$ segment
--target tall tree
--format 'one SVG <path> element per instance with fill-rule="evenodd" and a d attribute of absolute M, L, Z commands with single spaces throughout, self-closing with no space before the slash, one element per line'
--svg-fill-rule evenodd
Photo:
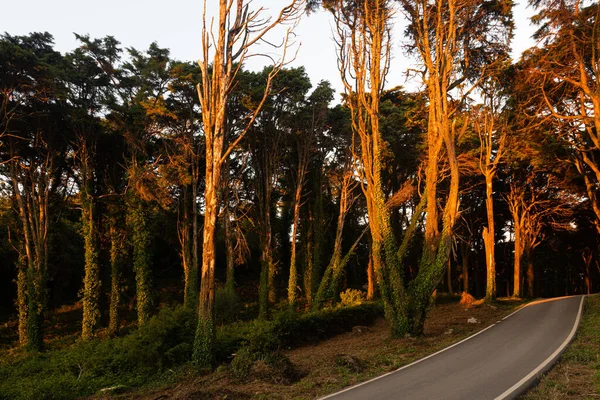
<path fill-rule="evenodd" d="M 207 6 L 205 0 L 203 6 L 202 34 L 201 38 L 202 54 L 199 63 L 201 74 L 201 81 L 198 85 L 198 94 L 201 106 L 202 124 L 206 146 L 206 167 L 205 171 L 203 249 L 202 259 L 198 325 L 195 336 L 193 359 L 198 365 L 211 366 L 214 361 L 214 345 L 215 331 L 213 315 L 215 286 L 215 236 L 216 222 L 219 209 L 218 196 L 222 188 L 222 166 L 231 153 L 244 137 L 266 100 L 272 80 L 282 67 L 285 54 L 288 49 L 291 28 L 287 28 L 284 38 L 283 48 L 284 56 L 273 68 L 267 79 L 266 91 L 256 108 L 248 113 L 247 124 L 240 129 L 235 137 L 226 137 L 226 112 L 228 99 L 236 83 L 236 77 L 241 66 L 248 56 L 251 46 L 264 38 L 267 33 L 280 24 L 295 21 L 302 11 L 301 1 L 295 0 L 285 7 L 272 19 L 262 19 L 263 10 L 251 10 L 245 0 L 219 0 L 218 19 L 215 25 L 207 21 Z"/>
<path fill-rule="evenodd" d="M 600 150 L 600 87 L 598 81 L 600 74 L 600 55 L 597 50 L 600 37 L 597 27 L 600 10 L 596 2 L 544 0 L 533 0 L 529 2 L 538 12 L 531 20 L 540 27 L 534 35 L 543 45 L 525 54 L 524 61 L 526 68 L 525 79 L 529 88 L 530 112 L 541 118 L 551 118 L 561 126 L 556 131 L 560 139 L 573 149 L 572 161 L 583 177 L 591 208 L 596 216 L 596 228 L 600 234 L 600 200 L 597 194 L 597 187 L 600 182 L 600 167 L 598 161 Z"/>
<path fill-rule="evenodd" d="M 425 243 L 418 276 L 410 285 L 410 295 L 414 303 L 411 310 L 411 324 L 415 332 L 422 332 L 429 295 L 434 289 L 443 275 L 450 252 L 454 225 L 458 215 L 459 172 L 455 145 L 458 129 L 465 129 L 466 125 L 461 119 L 460 111 L 472 91 L 476 89 L 493 68 L 508 57 L 510 39 L 512 35 L 512 2 L 504 0 L 485 2 L 471 0 L 401 1 L 402 7 L 409 20 L 407 31 L 412 40 L 411 47 L 418 56 L 423 66 L 422 74 L 429 102 L 424 196 L 426 203 Z M 440 179 L 439 161 L 445 158 L 450 177 L 449 188 L 445 196 L 440 229 L 438 187 Z"/>
<path fill-rule="evenodd" d="M 19 293 L 27 298 L 20 301 L 20 307 L 27 303 L 27 311 L 19 313 L 20 318 L 26 317 L 27 343 L 30 350 L 43 351 L 43 320 L 46 307 L 46 292 L 48 272 L 48 251 L 51 204 L 62 185 L 64 162 L 68 139 L 64 133 L 68 131 L 63 115 L 65 105 L 63 101 L 64 88 L 61 84 L 60 74 L 63 61 L 61 54 L 53 50 L 53 37 L 47 33 L 34 33 L 28 36 L 18 36 L 2 35 L 0 42 L 0 64 L 2 117 L 0 131 L 4 134 L 0 137 L 1 163 L 7 169 L 3 172 L 9 179 L 20 223 L 22 267 L 19 271 Z M 26 324 L 20 321 L 20 327 Z"/>
<path fill-rule="evenodd" d="M 496 82 L 492 82 L 483 91 L 483 105 L 474 109 L 473 121 L 479 140 L 479 169 L 485 180 L 486 196 L 485 202 L 486 206 L 487 224 L 483 229 L 482 234 L 485 248 L 486 272 L 486 301 L 495 301 L 496 293 L 495 231 L 494 196 L 493 182 L 497 172 L 499 164 L 504 156 L 508 128 L 506 122 L 501 116 L 503 99 L 499 92 Z"/>
<path fill-rule="evenodd" d="M 99 227 L 100 222 L 98 204 L 101 181 L 96 158 L 99 136 L 103 134 L 99 117 L 105 110 L 105 100 L 108 93 L 109 78 L 92 57 L 88 55 L 85 45 L 66 55 L 66 86 L 68 90 L 68 100 L 72 107 L 69 113 L 68 118 L 73 132 L 74 150 L 79 180 L 79 195 L 82 212 L 82 224 L 84 236 L 85 271 L 82 304 L 83 308 L 82 331 L 82 338 L 86 340 L 91 338 L 100 321 L 100 307 L 101 285 Z"/>

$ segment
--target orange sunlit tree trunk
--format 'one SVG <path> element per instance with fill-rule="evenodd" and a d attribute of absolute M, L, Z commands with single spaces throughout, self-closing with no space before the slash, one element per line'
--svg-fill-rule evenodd
<path fill-rule="evenodd" d="M 482 233 L 485 251 L 486 277 L 486 301 L 494 301 L 496 296 L 496 273 L 495 250 L 494 196 L 493 183 L 499 164 L 504 156 L 505 151 L 507 128 L 500 114 L 502 99 L 498 94 L 493 82 L 484 93 L 483 104 L 473 110 L 473 123 L 479 139 L 479 169 L 485 180 L 486 197 L 485 202 L 486 206 L 487 224 L 483 229 Z"/>
<path fill-rule="evenodd" d="M 450 252 L 454 226 L 458 216 L 459 194 L 459 171 L 455 141 L 460 131 L 466 129 L 467 124 L 461 116 L 461 109 L 468 100 L 468 95 L 477 89 L 494 68 L 508 58 L 509 42 L 513 30 L 512 13 L 512 2 L 504 0 L 485 2 L 474 0 L 419 0 L 415 1 L 401 0 L 400 4 L 409 21 L 407 32 L 412 39 L 411 48 L 419 57 L 422 64 L 422 74 L 429 102 L 428 109 L 429 113 L 425 155 L 425 187 L 423 195 L 426 201 L 425 243 L 417 277 L 409 285 L 411 304 L 410 315 L 412 332 L 422 333 L 426 309 L 431 294 L 442 278 Z M 448 189 L 441 200 L 438 186 L 442 178 L 439 165 L 441 161 L 445 162 L 449 171 Z M 442 207 L 441 218 L 438 211 L 441 203 Z"/>
<path fill-rule="evenodd" d="M 214 351 L 215 329 L 213 314 L 215 290 L 215 236 L 217 216 L 219 211 L 218 195 L 222 187 L 222 168 L 226 160 L 248 131 L 267 98 L 272 80 L 283 65 L 293 25 L 303 10 L 301 0 L 293 0 L 272 18 L 263 19 L 264 9 L 251 10 L 246 0 L 219 0 L 217 20 L 213 23 L 207 20 L 207 0 L 203 3 L 202 26 L 202 53 L 199 63 L 202 78 L 198 86 L 198 95 L 201 107 L 202 121 L 206 150 L 205 160 L 204 221 L 198 320 L 194 343 L 193 360 L 198 366 L 211 366 L 214 362 Z M 226 105 L 236 82 L 236 77 L 244 61 L 249 55 L 250 47 L 258 42 L 275 27 L 284 23 L 293 23 L 287 28 L 282 46 L 283 54 L 281 61 L 277 62 L 267 77 L 267 82 L 263 97 L 254 110 L 249 111 L 245 125 L 237 132 L 235 137 L 225 137 L 226 123 Z"/>

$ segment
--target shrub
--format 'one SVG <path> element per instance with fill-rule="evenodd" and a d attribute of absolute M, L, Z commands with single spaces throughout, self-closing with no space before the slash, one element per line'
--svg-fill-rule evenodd
<path fill-rule="evenodd" d="M 165 369 L 186 363 L 190 358 L 196 324 L 196 317 L 194 311 L 181 307 L 163 309 L 138 331 L 121 338 L 97 339 L 86 342 L 80 342 L 70 347 L 30 356 L 0 364 L 0 399 L 44 399 L 55 398 L 66 399 L 82 397 L 95 393 L 102 388 L 113 387 L 131 388 L 159 379 Z M 293 382 L 299 375 L 290 362 L 279 351 L 284 346 L 291 347 L 323 339 L 351 330 L 355 325 L 369 325 L 382 314 L 381 304 L 365 303 L 355 307 L 344 307 L 300 315 L 287 311 L 279 313 L 273 321 L 242 322 L 219 327 L 217 331 L 217 360 L 221 362 L 229 360 L 233 354 L 238 353 L 231 365 L 232 373 L 241 379 L 251 374 L 262 379 L 284 383 Z"/>
<path fill-rule="evenodd" d="M 298 315 L 290 311 L 278 314 L 273 322 L 274 324 L 273 328 L 276 337 L 281 341 L 281 345 L 291 347 L 326 339 L 345 332 L 351 331 L 354 326 L 359 325 L 371 325 L 375 320 L 383 315 L 383 309 L 381 305 L 377 303 L 367 302 L 358 306 L 352 307 L 341 307 Z"/>
<path fill-rule="evenodd" d="M 217 289 L 215 293 L 214 313 L 217 326 L 235 321 L 240 312 L 241 306 L 239 298 L 235 291 L 222 287 Z"/>
<path fill-rule="evenodd" d="M 156 316 L 150 319 L 140 331 L 121 338 L 99 339 L 78 343 L 71 347 L 21 359 L 17 361 L 0 366 L 0 399 L 25 399 L 74 398 L 92 394 L 102 388 L 116 386 L 132 387 L 138 386 L 155 378 L 166 368 L 185 362 L 190 358 L 195 325 L 194 312 L 181 307 L 164 309 Z"/>
<path fill-rule="evenodd" d="M 341 304 L 347 307 L 356 306 L 361 304 L 366 301 L 366 296 L 364 292 L 360 290 L 356 289 L 350 289 L 350 288 L 340 294 Z"/>
<path fill-rule="evenodd" d="M 253 364 L 255 360 L 255 356 L 248 347 L 246 347 L 241 349 L 236 355 L 230 365 L 230 371 L 233 377 L 237 379 L 242 380 L 247 379 L 250 375 Z"/>

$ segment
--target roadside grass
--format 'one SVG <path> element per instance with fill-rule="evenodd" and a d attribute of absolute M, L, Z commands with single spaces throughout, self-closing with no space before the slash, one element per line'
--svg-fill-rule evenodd
<path fill-rule="evenodd" d="M 600 294 L 585 298 L 582 319 L 577 333 L 573 341 L 565 351 L 556 365 L 543 377 L 538 385 L 523 396 L 520 400 L 560 400 L 564 399 L 575 400 L 600 399 Z"/>
<path fill-rule="evenodd" d="M 119 399 L 148 399 L 165 398 L 202 399 L 314 399 L 394 370 L 450 345 L 486 327 L 512 312 L 525 302 L 521 300 L 505 299 L 492 305 L 480 304 L 467 309 L 455 302 L 434 305 L 428 315 L 424 336 L 416 338 L 410 337 L 395 339 L 389 338 L 389 327 L 383 318 L 378 319 L 374 325 L 367 327 L 355 327 L 351 332 L 340 334 L 334 337 L 295 348 L 283 345 L 282 353 L 293 365 L 296 374 L 289 379 L 285 379 L 277 368 L 270 368 L 261 360 L 250 365 L 245 375 L 237 375 L 231 365 L 219 367 L 215 372 L 202 376 L 193 375 L 183 371 L 169 383 L 158 384 L 119 395 Z M 468 318 L 476 318 L 480 323 L 467 323 Z"/>

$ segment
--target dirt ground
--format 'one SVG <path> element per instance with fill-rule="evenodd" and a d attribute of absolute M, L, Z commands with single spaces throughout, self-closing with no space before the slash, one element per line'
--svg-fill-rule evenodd
<path fill-rule="evenodd" d="M 401 339 L 390 339 L 388 324 L 381 318 L 374 325 L 366 328 L 355 327 L 354 332 L 349 332 L 319 343 L 295 349 L 284 351 L 298 372 L 298 379 L 292 384 L 279 383 L 266 372 L 256 377 L 243 381 L 233 378 L 226 367 L 221 367 L 215 372 L 201 377 L 183 374 L 178 382 L 159 389 L 146 388 L 134 393 L 124 394 L 118 397 L 125 399 L 142 399 L 146 400 L 175 399 L 313 399 L 393 370 L 454 343 L 469 335 L 490 325 L 516 309 L 523 302 L 505 299 L 493 306 L 481 304 L 467 309 L 458 304 L 449 304 L 437 305 L 430 311 L 426 323 L 424 336 L 417 338 L 408 337 Z M 479 323 L 467 323 L 468 318 L 475 318 Z"/>

